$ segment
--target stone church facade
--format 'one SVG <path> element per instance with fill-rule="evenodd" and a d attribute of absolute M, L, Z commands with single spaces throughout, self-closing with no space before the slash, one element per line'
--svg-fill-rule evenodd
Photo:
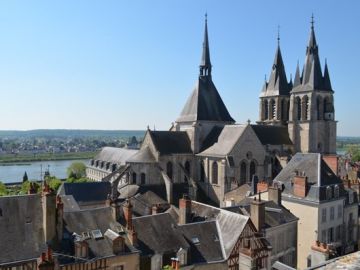
<path fill-rule="evenodd" d="M 185 186 L 181 191 L 190 194 L 192 199 L 206 198 L 214 204 L 224 206 L 226 194 L 245 184 L 251 184 L 253 180 L 271 182 L 296 152 L 316 152 L 324 154 L 335 154 L 336 124 L 334 117 L 333 94 L 327 64 L 322 74 L 313 24 L 311 28 L 310 39 L 307 47 L 304 68 L 301 76 L 298 66 L 294 82 L 287 80 L 285 69 L 280 49 L 279 38 L 271 73 L 260 94 L 260 116 L 257 124 L 236 124 L 226 107 L 212 79 L 212 67 L 210 54 L 207 23 L 206 19 L 202 54 L 199 70 L 199 74 L 194 87 L 180 115 L 172 125 L 168 131 L 153 131 L 148 129 L 139 151 L 126 160 L 127 167 L 122 172 L 121 176 L 127 173 L 128 183 L 142 186 L 151 185 L 165 185 L 169 202 L 173 202 L 174 184 L 181 184 Z M 119 173 L 115 172 L 106 178 L 119 177 Z"/>

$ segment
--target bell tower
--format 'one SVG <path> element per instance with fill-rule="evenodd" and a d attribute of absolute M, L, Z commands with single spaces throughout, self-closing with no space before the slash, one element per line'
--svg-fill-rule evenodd
<path fill-rule="evenodd" d="M 327 62 L 325 61 L 324 73 L 322 73 L 318 50 L 318 46 L 316 40 L 314 28 L 314 20 L 312 15 L 311 24 L 310 39 L 306 51 L 306 55 L 302 75 L 300 75 L 299 65 L 297 65 L 293 88 L 291 92 L 290 101 L 289 121 L 288 125 L 289 135 L 294 145 L 295 151 L 304 153 L 315 152 L 325 154 L 336 154 L 336 126 L 334 106 L 334 100 L 333 96 L 334 92 L 331 85 Z"/>

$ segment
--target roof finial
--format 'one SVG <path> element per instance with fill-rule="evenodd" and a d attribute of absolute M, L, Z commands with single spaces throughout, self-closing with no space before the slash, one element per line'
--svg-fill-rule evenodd
<path fill-rule="evenodd" d="M 314 29 L 314 15 L 312 12 L 311 21 L 311 29 Z"/>
<path fill-rule="evenodd" d="M 205 14 L 205 22 L 207 22 L 207 11 Z"/>
<path fill-rule="evenodd" d="M 278 25 L 278 30 L 277 37 L 278 47 L 280 44 L 280 25 Z"/>

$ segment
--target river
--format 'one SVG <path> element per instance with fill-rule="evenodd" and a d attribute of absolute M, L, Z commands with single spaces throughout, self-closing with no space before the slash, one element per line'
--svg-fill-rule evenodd
<path fill-rule="evenodd" d="M 82 162 L 86 164 L 88 163 L 88 160 L 60 160 L 56 161 L 45 161 L 27 162 L 23 162 L 11 163 L 4 165 L 0 165 L 0 181 L 4 183 L 21 182 L 24 174 L 26 170 L 29 180 L 39 180 L 41 173 L 44 174 L 45 170 L 49 169 L 50 175 L 55 176 L 58 178 L 62 179 L 67 177 L 67 168 L 74 162 Z"/>

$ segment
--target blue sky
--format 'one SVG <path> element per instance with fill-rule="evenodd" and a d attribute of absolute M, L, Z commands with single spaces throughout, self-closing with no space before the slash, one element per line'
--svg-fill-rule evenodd
<path fill-rule="evenodd" d="M 360 95 L 359 83 L 360 45 L 359 27 L 360 23 L 360 1 L 210 1 L 161 1 L 157 0 L 149 1 L 8 1 L 0 1 L 0 99 L 0 129 L 72 128 L 89 129 L 145 129 L 147 125 L 166 130 L 178 116 L 195 83 L 201 54 L 204 25 L 204 12 L 208 13 L 209 37 L 214 81 L 230 113 L 240 124 L 251 118 L 252 123 L 258 119 L 258 98 L 264 79 L 265 74 L 269 75 L 276 48 L 277 27 L 280 26 L 282 52 L 288 77 L 295 72 L 297 60 L 303 65 L 309 34 L 311 13 L 315 15 L 315 28 L 322 65 L 327 57 L 332 84 L 335 91 L 336 118 L 338 122 L 338 135 L 360 136 L 360 128 L 357 111 Z"/>

